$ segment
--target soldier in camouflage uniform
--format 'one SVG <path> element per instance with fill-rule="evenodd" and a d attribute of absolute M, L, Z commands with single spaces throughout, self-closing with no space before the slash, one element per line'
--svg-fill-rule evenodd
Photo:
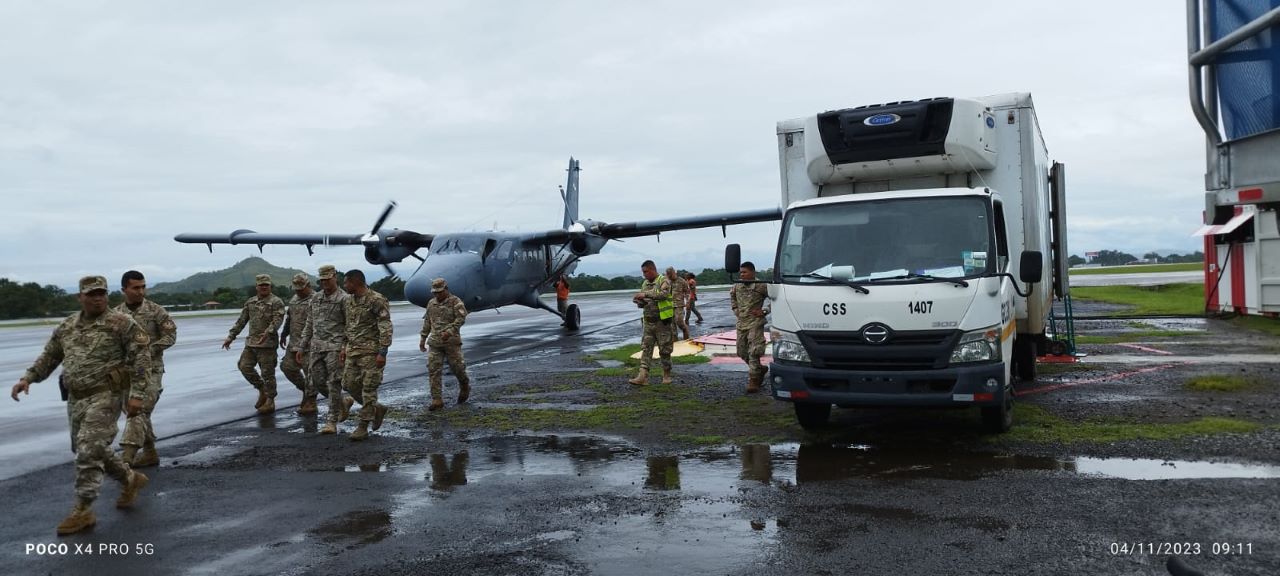
<path fill-rule="evenodd" d="M 730 292 L 731 307 L 736 317 L 737 341 L 737 355 L 749 366 L 747 393 L 754 393 L 759 391 L 767 369 L 759 362 L 765 350 L 764 329 L 769 309 L 764 305 L 767 298 L 767 285 L 758 283 L 734 284 Z M 751 262 L 742 262 L 739 272 L 741 280 L 749 282 L 756 280 L 755 265 Z"/>
<path fill-rule="evenodd" d="M 673 338 L 680 335 L 675 331 L 679 329 L 683 334 L 683 339 L 687 341 L 690 337 L 690 331 L 686 319 L 685 307 L 688 301 L 689 291 L 689 284 L 676 274 L 676 270 L 672 267 L 667 267 L 665 274 L 672 288 L 672 298 L 674 314 L 672 325 Z"/>
<path fill-rule="evenodd" d="M 329 406 L 327 424 L 318 432 L 322 434 L 336 434 L 337 423 L 346 420 L 354 399 L 345 395 L 342 388 L 342 364 L 339 357 L 346 341 L 344 305 L 349 296 L 345 291 L 338 289 L 335 266 L 323 265 L 318 269 L 321 292 L 309 299 L 310 307 L 305 325 L 302 330 L 299 356 L 303 351 L 309 355 L 310 365 L 308 375 L 314 390 L 327 391 Z"/>
<path fill-rule="evenodd" d="M 313 415 L 317 413 L 317 390 L 309 378 L 308 352 L 302 345 L 302 334 L 309 315 L 313 293 L 308 275 L 300 272 L 294 275 L 292 282 L 295 293 L 286 306 L 286 314 L 280 337 L 280 347 L 285 350 L 281 364 L 281 370 L 302 394 L 302 401 L 298 410 L 299 415 Z"/>
<path fill-rule="evenodd" d="M 647 259 L 642 265 L 642 273 L 645 279 L 639 292 L 633 296 L 633 302 L 642 309 L 643 328 L 640 370 L 636 377 L 628 381 L 632 384 L 641 386 L 648 385 L 650 363 L 654 346 L 657 345 L 662 364 L 663 373 L 662 384 L 672 384 L 672 364 L 670 359 L 673 346 L 673 332 L 672 327 L 674 312 L 672 302 L 672 287 L 670 282 L 665 276 L 659 275 L 653 261 Z"/>
<path fill-rule="evenodd" d="M 389 347 L 392 341 L 392 326 L 388 302 L 384 296 L 368 287 L 362 270 L 353 269 L 345 275 L 344 288 L 350 296 L 344 303 L 346 342 L 340 357 L 344 364 L 343 387 L 362 405 L 359 414 L 360 422 L 357 428 L 351 435 L 351 440 L 358 441 L 367 438 L 370 427 L 374 430 L 380 429 L 387 408 L 378 402 L 378 388 L 381 383 Z"/>
<path fill-rule="evenodd" d="M 29 394 L 30 384 L 44 381 L 59 365 L 63 366 L 62 380 L 69 400 L 67 409 L 75 458 L 76 476 L 75 483 L 76 503 L 71 512 L 56 528 L 59 535 L 75 533 L 93 526 L 97 522 L 91 505 L 98 495 L 104 472 L 125 486 L 115 505 L 119 508 L 130 508 L 149 479 L 143 473 L 130 470 L 130 466 L 112 451 L 111 445 L 118 430 L 118 419 L 123 405 L 130 417 L 139 413 L 147 401 L 148 373 L 150 366 L 150 340 L 146 333 L 130 316 L 108 309 L 106 278 L 88 275 L 79 281 L 81 311 L 64 320 L 55 330 L 38 358 L 12 388 L 11 397 L 17 402 L 19 393 Z"/>
<path fill-rule="evenodd" d="M 229 350 L 231 344 L 245 326 L 250 326 L 247 341 L 237 366 L 245 378 L 260 393 L 255 407 L 261 415 L 275 412 L 274 400 L 277 393 L 275 370 L 277 365 L 277 333 L 284 318 L 284 302 L 272 293 L 271 277 L 266 274 L 260 274 L 255 277 L 257 295 L 246 302 L 238 319 L 223 342 L 222 348 Z M 260 369 L 260 374 L 254 371 L 255 365 Z"/>
<path fill-rule="evenodd" d="M 146 279 L 139 271 L 131 270 L 123 274 L 121 282 L 124 301 L 114 310 L 131 316 L 150 338 L 150 366 L 146 380 L 146 398 L 140 412 L 128 419 L 120 442 L 123 460 L 135 468 L 141 468 L 158 465 L 159 460 L 155 445 L 156 437 L 152 423 L 151 416 L 162 390 L 162 377 L 164 372 L 163 353 L 176 342 L 176 325 L 166 310 L 161 306 L 146 299 Z"/>
<path fill-rule="evenodd" d="M 426 307 L 420 341 L 420 351 L 427 352 L 429 347 L 428 372 L 432 400 L 429 410 L 434 411 L 443 408 L 442 392 L 443 358 L 447 359 L 449 367 L 459 382 L 458 404 L 465 403 L 469 396 L 470 390 L 460 335 L 460 327 L 464 324 L 467 313 L 464 303 L 449 292 L 446 281 L 442 278 L 436 278 L 432 282 L 434 297 Z"/>

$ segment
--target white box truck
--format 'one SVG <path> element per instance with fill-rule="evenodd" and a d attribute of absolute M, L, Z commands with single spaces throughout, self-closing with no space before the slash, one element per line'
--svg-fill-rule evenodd
<path fill-rule="evenodd" d="M 825 425 L 833 406 L 931 406 L 980 407 L 984 427 L 998 433 L 1012 426 L 1013 378 L 1034 379 L 1037 355 L 1045 348 L 1054 294 L 1067 295 L 1063 165 L 1050 162 L 1029 93 L 1017 93 L 970 99 L 940 98 L 849 108 L 781 122 L 777 124 L 784 212 L 770 292 L 772 356 L 769 379 L 775 399 L 793 402 L 799 424 L 808 429 Z M 735 245 L 726 250 L 726 267 L 737 272 L 739 248 Z"/>

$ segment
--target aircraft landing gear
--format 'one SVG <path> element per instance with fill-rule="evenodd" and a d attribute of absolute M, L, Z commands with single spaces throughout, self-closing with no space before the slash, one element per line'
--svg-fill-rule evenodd
<path fill-rule="evenodd" d="M 567 308 L 564 317 L 564 325 L 569 330 L 578 330 L 580 326 L 580 312 L 579 307 L 575 304 L 570 304 Z"/>

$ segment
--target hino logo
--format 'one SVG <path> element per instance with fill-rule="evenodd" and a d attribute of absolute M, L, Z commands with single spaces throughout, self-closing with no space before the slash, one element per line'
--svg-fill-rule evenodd
<path fill-rule="evenodd" d="M 901 117 L 895 114 L 889 114 L 878 114 L 867 118 L 863 121 L 864 125 L 871 126 L 882 126 L 894 124 L 900 121 Z"/>
<path fill-rule="evenodd" d="M 861 331 L 861 335 L 864 341 L 870 344 L 883 344 L 889 339 L 891 332 L 887 326 L 879 323 L 872 323 L 864 327 Z"/>

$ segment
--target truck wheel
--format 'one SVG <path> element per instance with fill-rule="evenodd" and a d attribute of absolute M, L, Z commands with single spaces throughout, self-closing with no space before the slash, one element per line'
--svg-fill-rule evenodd
<path fill-rule="evenodd" d="M 1013 419 L 1013 406 L 1014 398 L 1011 385 L 1006 385 L 1002 393 L 1000 404 L 993 406 L 989 406 L 980 408 L 983 427 L 986 432 L 996 434 L 1007 432 L 1012 427 Z"/>
<path fill-rule="evenodd" d="M 796 402 L 794 406 L 795 411 L 798 422 L 803 429 L 810 431 L 819 430 L 826 424 L 829 418 L 831 410 L 831 404 L 823 403 L 824 404 Z"/>
<path fill-rule="evenodd" d="M 1015 338 L 1013 349 L 1013 356 L 1012 361 L 1015 374 L 1019 380 L 1029 382 L 1036 380 L 1036 348 L 1033 340 L 1029 338 Z"/>
<path fill-rule="evenodd" d="M 571 304 L 566 308 L 565 317 L 565 327 L 569 330 L 578 330 L 580 326 L 580 308 L 575 304 Z"/>

